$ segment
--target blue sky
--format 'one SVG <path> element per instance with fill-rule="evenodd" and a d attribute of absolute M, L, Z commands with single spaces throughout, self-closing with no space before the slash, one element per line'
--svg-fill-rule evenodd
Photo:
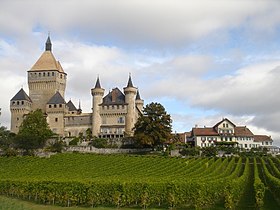
<path fill-rule="evenodd" d="M 280 73 L 280 1 L 274 0 L 198 0 L 194 1 L 176 0 L 100 0 L 60 0 L 38 1 L 26 0 L 0 0 L 0 90 L 1 124 L 10 127 L 9 101 L 22 86 L 28 93 L 27 80 L 27 72 L 41 55 L 49 30 L 53 46 L 53 53 L 60 62 L 68 76 L 66 91 L 66 100 L 72 99 L 76 106 L 81 99 L 83 112 L 91 112 L 91 100 L 90 89 L 94 86 L 97 76 L 100 76 L 101 85 L 108 91 L 115 87 L 123 88 L 127 84 L 128 74 L 132 74 L 133 84 L 139 88 L 141 96 L 146 103 L 159 102 L 164 106 L 173 119 L 173 130 L 177 132 L 189 131 L 194 126 L 213 126 L 225 116 L 237 125 L 246 125 L 256 134 L 271 135 L 277 145 L 280 145 L 280 98 L 280 86 L 278 80 Z"/>

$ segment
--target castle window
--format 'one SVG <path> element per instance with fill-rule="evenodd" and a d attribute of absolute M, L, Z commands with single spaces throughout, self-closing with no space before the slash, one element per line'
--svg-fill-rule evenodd
<path fill-rule="evenodd" d="M 24 105 L 24 101 L 21 101 L 21 104 Z"/>
<path fill-rule="evenodd" d="M 117 109 L 119 109 L 119 105 L 117 105 Z"/>
<path fill-rule="evenodd" d="M 15 101 L 13 101 L 12 104 L 15 105 Z"/>
<path fill-rule="evenodd" d="M 19 101 L 17 101 L 17 105 L 19 105 Z"/>
<path fill-rule="evenodd" d="M 62 79 L 62 74 L 60 74 L 60 78 Z"/>
<path fill-rule="evenodd" d="M 45 77 L 45 73 L 43 73 L 44 78 Z"/>
<path fill-rule="evenodd" d="M 124 118 L 123 117 L 119 117 L 118 119 L 118 123 L 124 123 Z"/>
<path fill-rule="evenodd" d="M 60 109 L 62 106 L 62 104 L 59 104 Z"/>
<path fill-rule="evenodd" d="M 50 72 L 49 73 L 48 71 L 47 76 L 50 76 Z"/>
<path fill-rule="evenodd" d="M 41 77 L 41 73 L 39 73 L 39 77 Z"/>
<path fill-rule="evenodd" d="M 53 107 L 51 106 L 53 105 L 49 105 L 49 108 Z"/>
<path fill-rule="evenodd" d="M 112 107 L 113 110 L 115 108 L 113 104 Z"/>
<path fill-rule="evenodd" d="M 19 118 L 17 116 L 17 121 L 19 121 Z"/>
<path fill-rule="evenodd" d="M 55 122 L 58 122 L 58 118 L 55 118 Z"/>
<path fill-rule="evenodd" d="M 54 76 L 54 72 L 52 72 L 52 76 Z"/>
<path fill-rule="evenodd" d="M 54 108 L 58 107 L 56 106 L 58 105 L 54 104 Z"/>

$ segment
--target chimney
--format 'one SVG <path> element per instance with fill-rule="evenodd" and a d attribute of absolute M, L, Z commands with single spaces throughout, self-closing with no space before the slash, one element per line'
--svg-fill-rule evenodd
<path fill-rule="evenodd" d="M 116 88 L 112 90 L 112 102 L 116 102 L 117 97 L 117 93 Z"/>

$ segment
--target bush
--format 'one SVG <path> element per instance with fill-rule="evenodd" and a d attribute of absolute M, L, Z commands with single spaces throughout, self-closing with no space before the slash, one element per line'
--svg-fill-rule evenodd
<path fill-rule="evenodd" d="M 69 145 L 72 146 L 77 145 L 79 141 L 79 138 L 75 137 L 74 139 L 69 142 Z"/>
<path fill-rule="evenodd" d="M 91 145 L 97 148 L 104 148 L 108 147 L 108 144 L 107 139 L 101 138 L 96 138 L 92 141 Z"/>

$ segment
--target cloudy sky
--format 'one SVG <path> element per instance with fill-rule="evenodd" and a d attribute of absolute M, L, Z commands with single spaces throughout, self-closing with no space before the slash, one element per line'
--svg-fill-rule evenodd
<path fill-rule="evenodd" d="M 36 0 L 0 0 L 0 105 L 2 112 L 0 119 L 1 125 L 10 126 L 9 100 L 23 87 L 28 93 L 27 72 L 37 60 L 44 50 L 45 42 L 50 31 L 54 55 L 61 63 L 68 76 L 66 91 L 66 102 L 70 99 L 77 105 L 80 99 L 84 113 L 91 111 L 91 96 L 90 91 L 99 75 L 102 87 L 107 91 L 116 87 L 123 88 L 127 83 L 129 73 L 131 73 L 134 86 L 138 87 L 145 103 L 160 102 L 171 115 L 173 120 L 173 131 L 180 132 L 189 131 L 194 125 L 203 126 L 212 126 L 226 116 L 237 125 L 246 125 L 256 134 L 264 134 L 272 136 L 276 144 L 280 145 L 280 11 L 280 1 L 276 0 L 187 0 L 82 0 Z"/>

